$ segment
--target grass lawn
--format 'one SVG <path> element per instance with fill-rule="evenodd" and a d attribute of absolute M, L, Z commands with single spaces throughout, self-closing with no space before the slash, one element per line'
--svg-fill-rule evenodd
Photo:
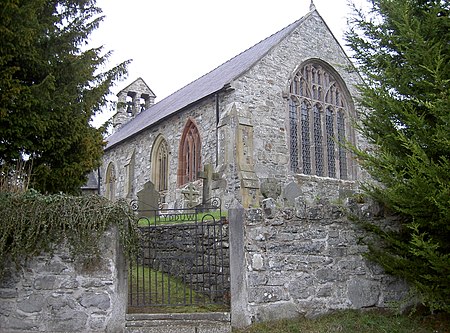
<path fill-rule="evenodd" d="M 339 311 L 332 314 L 319 317 L 315 319 L 309 319 L 301 318 L 289 320 L 272 321 L 265 323 L 255 324 L 246 329 L 240 330 L 233 330 L 233 333 L 450 333 L 450 314 L 426 315 L 417 313 L 410 315 L 397 315 L 391 312 L 378 310 L 366 311 L 347 310 L 345 311 Z"/>
<path fill-rule="evenodd" d="M 227 306 L 219 304 L 211 304 L 208 297 L 191 289 L 188 284 L 184 283 L 179 279 L 158 271 L 153 270 L 147 267 L 138 266 L 138 268 L 134 267 L 129 274 L 129 292 L 133 294 L 132 304 L 129 304 L 128 313 L 163 313 L 174 312 L 181 313 L 227 311 L 229 310 Z"/>

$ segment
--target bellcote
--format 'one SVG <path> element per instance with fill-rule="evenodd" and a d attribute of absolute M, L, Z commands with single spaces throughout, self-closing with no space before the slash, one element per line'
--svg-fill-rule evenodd
<path fill-rule="evenodd" d="M 133 82 L 117 94 L 118 99 L 116 113 L 113 117 L 113 121 L 114 131 L 117 131 L 121 127 L 133 119 L 138 114 L 150 108 L 154 103 L 156 96 L 142 78 L 138 78 Z"/>

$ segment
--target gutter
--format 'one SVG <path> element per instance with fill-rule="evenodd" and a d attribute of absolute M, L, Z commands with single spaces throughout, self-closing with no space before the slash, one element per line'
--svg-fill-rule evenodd
<path fill-rule="evenodd" d="M 206 99 L 210 98 L 212 96 L 216 97 L 220 92 L 225 92 L 230 90 L 230 83 L 226 83 L 222 88 L 191 103 L 183 107 L 178 110 L 173 112 L 165 117 L 159 119 L 155 122 L 128 136 L 117 142 L 112 145 L 108 146 L 103 150 L 106 152 L 115 147 L 136 136 L 147 130 L 152 127 L 157 125 L 163 121 L 195 105 Z M 219 111 L 216 106 L 216 120 L 218 124 L 219 119 L 217 115 Z M 134 121 L 134 119 L 130 121 Z"/>

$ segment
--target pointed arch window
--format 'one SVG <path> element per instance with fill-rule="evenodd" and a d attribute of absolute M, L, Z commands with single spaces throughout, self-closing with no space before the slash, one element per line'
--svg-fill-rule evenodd
<path fill-rule="evenodd" d="M 109 200 L 113 200 L 115 199 L 116 181 L 117 180 L 116 175 L 115 167 L 113 163 L 112 162 L 108 165 L 106 173 L 105 182 L 106 188 L 105 195 Z"/>
<path fill-rule="evenodd" d="M 320 106 L 316 104 L 313 108 L 314 126 L 313 125 L 314 133 L 314 148 L 315 174 L 319 176 L 323 176 L 323 171 L 324 167 L 323 162 L 323 139 L 322 130 L 321 111 Z"/>
<path fill-rule="evenodd" d="M 297 107 L 295 99 L 290 99 L 289 112 L 289 116 L 290 132 L 292 137 L 298 137 L 298 130 Z M 298 156 L 298 140 L 290 140 L 290 161 L 291 167 L 294 172 L 298 172 L 299 170 L 298 158 L 295 157 Z"/>
<path fill-rule="evenodd" d="M 338 141 L 340 143 L 339 148 L 339 158 L 340 174 L 340 178 L 343 179 L 347 179 L 347 158 L 345 149 L 342 147 L 341 143 L 344 143 L 346 138 L 345 127 L 345 118 L 344 113 L 342 110 L 338 111 L 337 121 Z"/>
<path fill-rule="evenodd" d="M 309 61 L 296 72 L 291 82 L 289 103 L 290 161 L 291 171 L 308 175 L 324 176 L 333 178 L 352 179 L 351 161 L 349 156 L 342 144 L 348 141 L 352 142 L 351 128 L 348 122 L 350 110 L 350 97 L 344 83 L 337 73 L 332 70 L 328 65 L 320 61 Z"/>
<path fill-rule="evenodd" d="M 326 111 L 326 142 L 327 148 L 326 146 L 328 165 L 328 176 L 332 178 L 336 178 L 336 171 L 335 148 L 335 138 L 334 117 L 334 113 L 332 108 L 328 107 Z"/>
<path fill-rule="evenodd" d="M 201 166 L 201 141 L 199 132 L 197 127 L 192 120 L 189 120 L 186 125 L 182 135 L 180 144 L 179 153 L 178 180 L 178 185 L 183 185 L 189 182 L 195 181 L 197 179 L 197 175 L 200 170 Z"/>
<path fill-rule="evenodd" d="M 127 199 L 132 197 L 134 193 L 135 173 L 135 151 L 133 150 L 127 157 L 126 161 L 125 162 L 125 185 L 126 195 Z"/>
<path fill-rule="evenodd" d="M 165 195 L 165 193 L 168 189 L 169 181 L 169 150 L 167 142 L 162 135 L 157 137 L 153 146 L 151 159 L 152 161 L 152 181 L 155 185 L 155 189 L 160 192 L 162 199 Z"/>
<path fill-rule="evenodd" d="M 310 128 L 310 105 L 304 100 L 301 105 L 301 139 L 302 165 L 303 167 L 301 171 L 306 174 L 311 174 L 311 149 L 310 151 L 311 146 L 310 137 L 311 133 Z M 298 156 L 294 156 L 293 159 L 298 159 Z"/>

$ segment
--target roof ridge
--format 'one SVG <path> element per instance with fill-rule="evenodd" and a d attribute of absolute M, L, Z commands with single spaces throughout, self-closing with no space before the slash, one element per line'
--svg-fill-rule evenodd
<path fill-rule="evenodd" d="M 210 71 L 197 78 L 151 106 L 145 110 L 136 115 L 136 117 L 125 124 L 116 132 L 107 138 L 108 144 L 106 150 L 112 147 L 126 139 L 139 133 L 160 121 L 194 103 L 222 89 L 228 84 L 236 79 L 245 73 L 293 31 L 315 11 L 310 11 L 299 19 L 267 37 L 221 64 Z M 215 75 L 216 72 L 221 75 Z"/>
<path fill-rule="evenodd" d="M 261 40 L 253 45 L 242 51 L 238 54 L 229 59 L 217 66 L 213 69 L 197 78 L 180 88 L 176 90 L 172 93 L 156 103 L 155 104 L 155 105 L 159 103 L 166 99 L 175 94 L 179 91 L 184 89 L 186 87 L 198 81 L 204 77 L 215 71 L 221 67 L 222 67 L 236 58 L 237 58 L 243 54 L 254 48 L 260 44 L 276 35 L 282 31 L 287 29 L 292 26 L 296 25 L 299 21 L 303 20 L 309 13 L 285 27 L 281 29 L 267 37 Z M 154 105 L 152 105 L 149 109 L 153 107 Z"/>

